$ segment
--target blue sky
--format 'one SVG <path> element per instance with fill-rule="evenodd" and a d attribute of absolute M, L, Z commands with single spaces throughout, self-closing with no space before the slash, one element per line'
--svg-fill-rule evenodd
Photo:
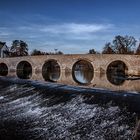
<path fill-rule="evenodd" d="M 57 49 L 66 53 L 87 53 L 89 49 L 93 48 L 98 51 L 101 51 L 105 43 L 111 41 L 117 35 L 131 35 L 139 40 L 140 36 L 140 7 L 140 0 L 22 0 L 0 0 L 0 41 L 5 41 L 10 47 L 12 40 L 19 39 L 27 42 L 29 46 L 30 51 L 35 48 L 40 50 L 49 52 Z"/>

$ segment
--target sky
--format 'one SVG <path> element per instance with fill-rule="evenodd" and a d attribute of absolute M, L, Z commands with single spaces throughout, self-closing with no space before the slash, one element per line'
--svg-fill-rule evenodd
<path fill-rule="evenodd" d="M 69 54 L 84 53 L 88 53 L 89 49 L 94 49 L 100 52 L 106 43 L 112 41 L 116 35 L 129 35 L 134 36 L 138 41 L 140 37 L 140 0 L 0 0 L 0 41 L 7 42 L 7 45 L 10 46 L 13 40 L 22 40 L 27 42 L 30 51 L 37 49 L 43 51 L 50 52 L 54 52 L 56 49 L 65 53 Z"/>

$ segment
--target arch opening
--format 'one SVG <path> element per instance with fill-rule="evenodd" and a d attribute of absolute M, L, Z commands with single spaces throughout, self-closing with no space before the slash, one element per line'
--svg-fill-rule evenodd
<path fill-rule="evenodd" d="M 45 62 L 42 68 L 42 75 L 45 81 L 56 82 L 59 80 L 60 76 L 60 67 L 56 60 L 50 60 L 46 62 Z"/>
<path fill-rule="evenodd" d="M 107 78 L 109 81 L 110 82 L 115 85 L 121 85 L 125 82 L 125 78 L 127 77 L 128 68 L 124 62 L 119 60 L 115 61 L 114 61 L 109 64 L 107 68 L 106 75 L 107 73 Z"/>
<path fill-rule="evenodd" d="M 74 81 L 78 83 L 79 84 L 84 84 L 82 85 L 90 84 L 91 80 L 92 81 L 94 74 L 94 69 L 91 63 L 85 60 L 80 60 L 76 62 L 73 66 L 72 70 L 72 74 Z"/>
<path fill-rule="evenodd" d="M 17 72 L 16 70 L 18 78 L 23 79 L 30 79 L 32 75 L 32 67 L 30 63 L 26 61 L 21 61 L 17 66 Z"/>
<path fill-rule="evenodd" d="M 7 76 L 8 74 L 8 66 L 4 63 L 0 63 L 0 76 Z"/>

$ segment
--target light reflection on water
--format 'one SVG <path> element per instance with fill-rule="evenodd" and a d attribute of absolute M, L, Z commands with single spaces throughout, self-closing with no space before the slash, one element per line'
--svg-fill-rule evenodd
<path fill-rule="evenodd" d="M 86 84 L 90 83 L 93 78 L 93 72 L 92 71 L 82 70 L 76 70 L 75 72 L 74 70 L 74 75 L 76 79 L 76 81 L 82 84 Z M 49 79 L 51 79 L 53 81 L 57 81 L 58 80 L 60 76 L 60 72 L 56 70 L 54 71 L 49 73 L 48 76 L 49 74 Z"/>
<path fill-rule="evenodd" d="M 114 62 L 110 63 L 107 69 L 107 74 L 106 72 L 108 80 L 113 84 L 116 85 L 120 85 L 124 83 L 125 82 L 125 78 L 127 78 L 127 73 L 128 69 L 126 65 L 121 61 L 112 61 Z"/>
<path fill-rule="evenodd" d="M 73 70 L 73 78 L 77 83 L 84 84 L 89 84 L 91 81 L 93 77 L 94 73 L 94 69 L 91 63 L 85 60 L 81 60 L 77 62 L 76 62 L 73 67 L 72 72 Z"/>
<path fill-rule="evenodd" d="M 49 75 L 49 79 L 55 82 L 56 81 L 58 80 L 60 76 L 60 72 L 58 71 L 54 71 L 56 72 L 50 72 Z"/>
<path fill-rule="evenodd" d="M 127 75 L 122 71 L 113 71 L 108 73 L 107 77 L 107 79 L 105 73 L 103 76 L 105 77 L 101 78 L 100 78 L 99 74 L 98 77 L 97 76 L 93 71 L 81 69 L 78 69 L 73 72 L 74 77 L 73 75 L 72 79 L 70 79 L 71 77 L 71 73 L 66 74 L 64 73 L 62 73 L 62 75 L 65 74 L 66 77 L 64 83 L 63 81 L 61 82 L 60 80 L 60 83 L 70 85 L 77 85 L 74 83 L 78 83 L 78 85 L 83 85 L 91 87 L 102 88 L 111 90 L 122 91 L 131 91 L 140 92 L 140 88 L 139 83 L 140 85 L 140 80 L 125 80 L 126 77 L 127 79 Z M 60 71 L 56 71 L 58 70 L 55 71 L 49 74 L 49 79 L 53 79 L 51 80 L 57 82 L 60 77 Z M 94 80 L 93 84 L 92 85 L 92 80 Z M 96 80 L 93 79 L 95 79 L 96 77 Z M 73 80 L 71 81 L 69 80 Z"/>
<path fill-rule="evenodd" d="M 43 65 L 42 72 L 43 77 L 46 81 L 50 81 L 55 82 L 59 79 L 60 75 L 60 67 L 56 61 L 51 60 L 47 62 Z"/>
<path fill-rule="evenodd" d="M 75 77 L 78 82 L 84 84 L 90 83 L 92 79 L 93 75 L 93 72 L 92 71 L 82 70 L 76 70 L 78 71 L 74 71 Z"/>

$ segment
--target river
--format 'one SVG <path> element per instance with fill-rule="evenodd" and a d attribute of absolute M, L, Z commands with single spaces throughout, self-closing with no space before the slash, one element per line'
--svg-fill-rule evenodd
<path fill-rule="evenodd" d="M 48 91 L 41 89 L 37 89 L 31 86 L 25 85 L 27 84 L 22 85 L 12 84 L 8 83 L 0 82 L 0 140 L 12 140 L 10 139 L 19 140 L 132 140 L 135 126 L 136 114 L 135 112 L 130 111 L 126 104 L 117 104 L 113 101 L 103 102 L 95 98 L 94 95 L 88 95 L 72 94 L 60 93 L 54 94 L 52 89 Z"/>

